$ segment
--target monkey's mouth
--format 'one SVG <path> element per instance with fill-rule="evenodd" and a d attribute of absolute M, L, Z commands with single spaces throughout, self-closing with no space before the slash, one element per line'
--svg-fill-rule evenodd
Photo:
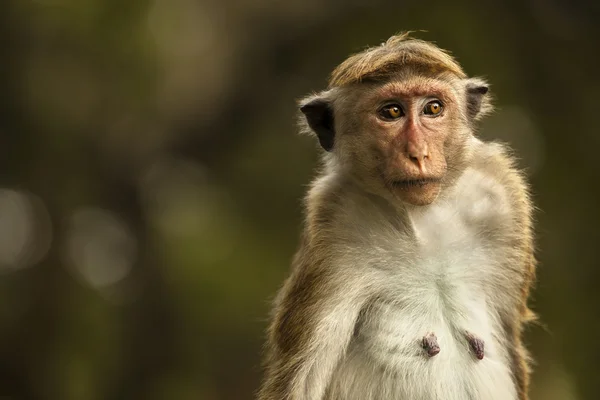
<path fill-rule="evenodd" d="M 439 184 L 442 180 L 439 178 L 422 178 L 420 179 L 398 180 L 392 182 L 393 187 L 402 189 L 407 190 L 415 188 L 421 188 L 428 185 L 433 184 Z"/>

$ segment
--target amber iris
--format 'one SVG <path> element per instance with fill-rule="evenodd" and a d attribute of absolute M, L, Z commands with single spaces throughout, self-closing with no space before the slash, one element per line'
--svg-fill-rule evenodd
<path fill-rule="evenodd" d="M 443 108 L 442 104 L 438 101 L 432 101 L 426 104 L 424 111 L 424 114 L 431 115 L 435 116 L 440 114 Z"/>
<path fill-rule="evenodd" d="M 403 115 L 403 111 L 401 107 L 397 105 L 390 105 L 383 107 L 380 111 L 380 115 L 385 119 L 386 119 L 390 120 L 399 118 Z"/>

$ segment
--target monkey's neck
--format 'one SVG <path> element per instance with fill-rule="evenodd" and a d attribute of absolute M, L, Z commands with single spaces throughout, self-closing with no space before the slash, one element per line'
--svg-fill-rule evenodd
<path fill-rule="evenodd" d="M 326 235 L 331 238 L 350 233 L 362 227 L 369 229 L 378 224 L 388 225 L 390 229 L 405 231 L 410 224 L 409 215 L 409 210 L 405 204 L 393 198 L 391 194 L 387 196 L 367 189 L 359 182 L 350 175 L 337 172 L 331 172 L 320 177 L 314 182 L 307 198 L 307 219 L 309 232 L 320 235 Z"/>

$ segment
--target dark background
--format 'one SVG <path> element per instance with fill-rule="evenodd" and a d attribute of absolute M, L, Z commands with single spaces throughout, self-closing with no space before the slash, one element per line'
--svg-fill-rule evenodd
<path fill-rule="evenodd" d="M 600 3 L 562 0 L 490 1 L 396 1 L 248 0 L 244 1 L 178 0 L 3 0 L 0 4 L 0 397 L 10 399 L 90 400 L 101 399 L 250 400 L 260 380 L 260 354 L 269 302 L 287 272 L 301 224 L 301 199 L 319 158 L 315 139 L 295 135 L 295 101 L 310 91 L 324 88 L 329 71 L 351 53 L 379 43 L 400 30 L 426 30 L 415 35 L 451 50 L 470 75 L 483 75 L 491 82 L 499 110 L 482 124 L 481 136 L 506 140 L 515 148 L 532 182 L 538 221 L 539 279 L 532 303 L 544 323 L 527 331 L 527 341 L 537 361 L 532 392 L 534 400 L 594 400 L 600 398 L 599 238 L 600 56 Z"/>

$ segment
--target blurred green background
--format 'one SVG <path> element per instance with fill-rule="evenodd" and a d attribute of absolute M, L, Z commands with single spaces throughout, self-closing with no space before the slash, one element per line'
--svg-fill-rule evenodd
<path fill-rule="evenodd" d="M 301 199 L 319 158 L 315 139 L 295 135 L 295 101 L 309 91 L 324 89 L 328 72 L 350 53 L 378 44 L 400 30 L 427 30 L 416 35 L 450 49 L 470 74 L 489 78 L 499 110 L 482 124 L 481 136 L 508 141 L 516 150 L 531 179 L 538 212 L 539 281 L 532 303 L 544 323 L 527 331 L 527 340 L 536 360 L 533 400 L 600 400 L 599 234 L 600 211 L 599 184 L 600 3 L 562 0 L 458 1 L 247 0 L 230 2 L 205 0 L 2 0 L 0 12 L 0 398 L 26 400 L 165 399 L 250 400 L 260 381 L 260 356 L 269 302 L 285 276 L 296 245 L 301 221 Z"/>

